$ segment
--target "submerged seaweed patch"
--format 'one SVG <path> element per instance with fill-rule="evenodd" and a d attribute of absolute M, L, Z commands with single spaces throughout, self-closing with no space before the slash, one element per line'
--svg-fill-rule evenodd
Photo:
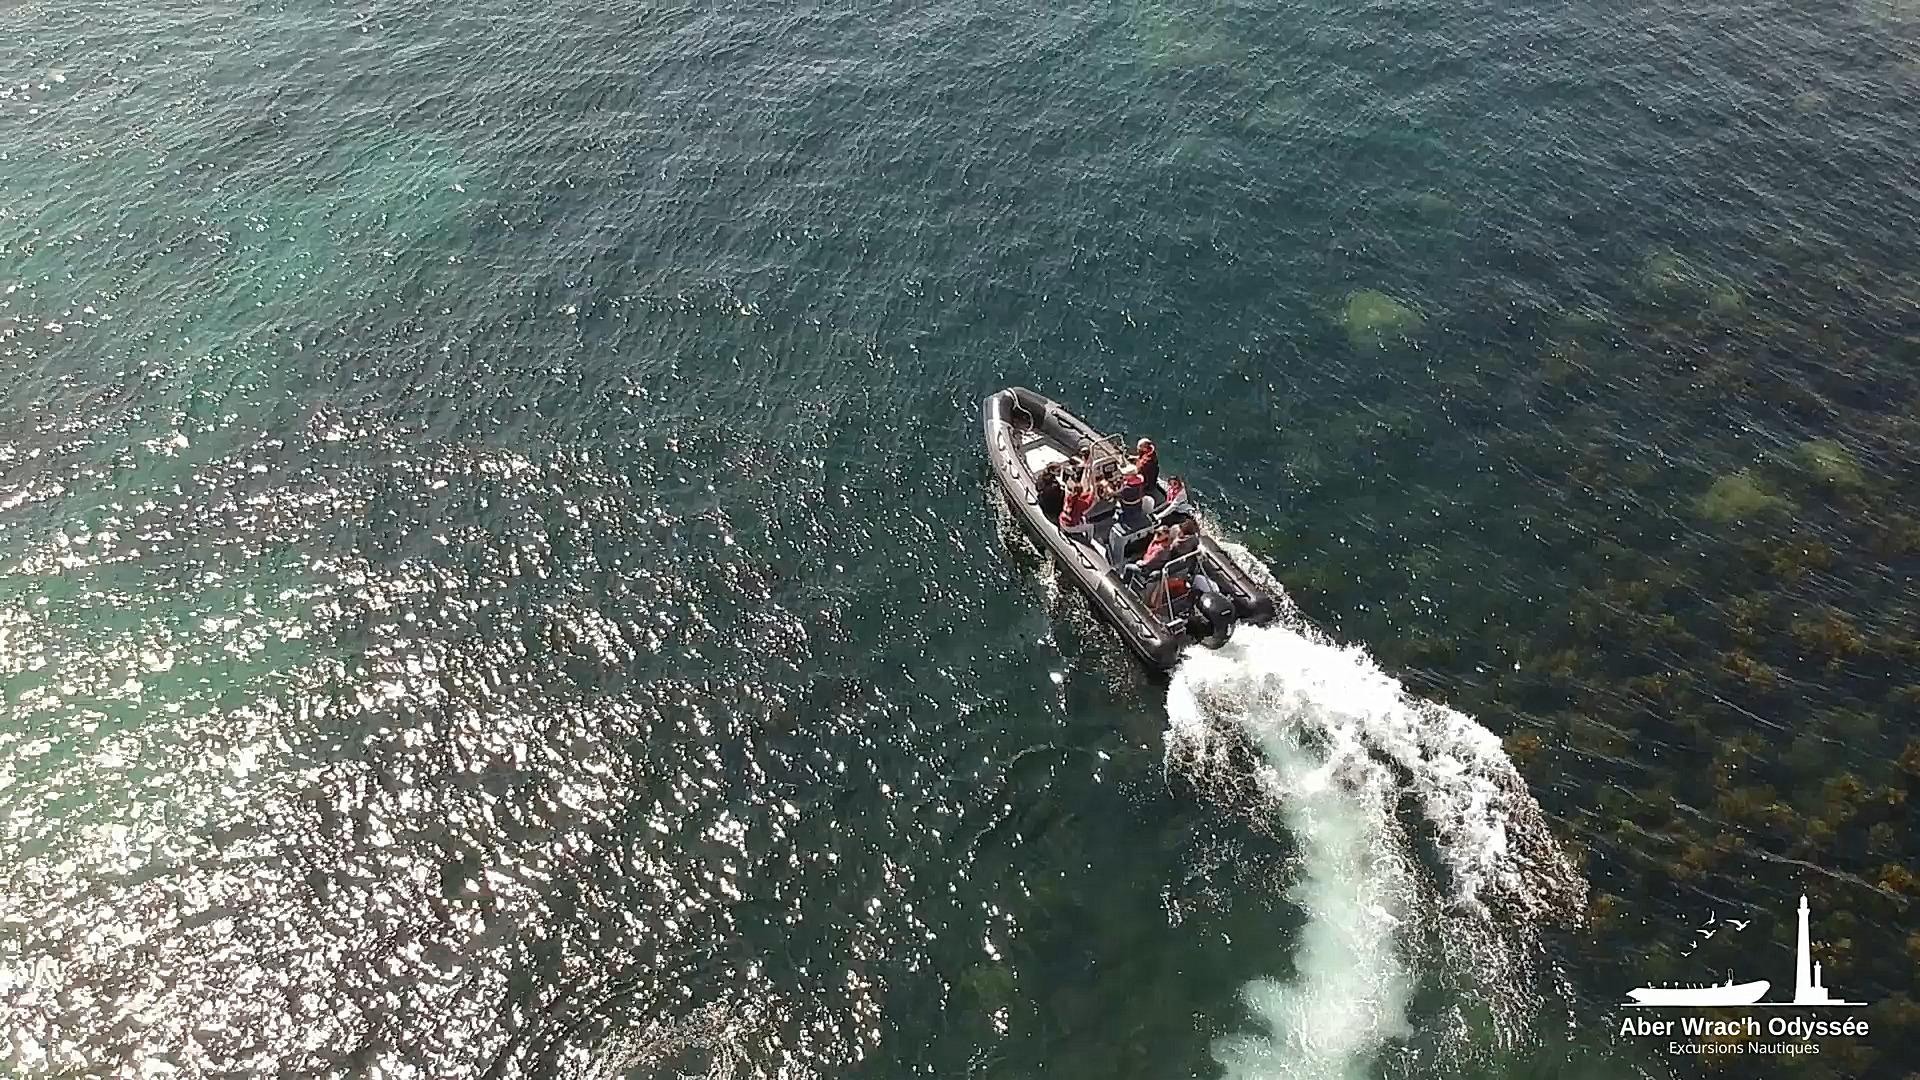
<path fill-rule="evenodd" d="M 1865 483 L 1865 473 L 1856 458 L 1838 441 L 1831 439 L 1814 439 L 1801 443 L 1794 452 L 1794 460 L 1816 478 L 1834 487 L 1847 488 L 1858 487 Z"/>
<path fill-rule="evenodd" d="M 1340 322 L 1355 350 L 1374 350 L 1398 341 L 1405 341 L 1417 338 L 1425 328 L 1425 320 L 1419 311 L 1387 294 L 1376 290 L 1363 290 L 1349 294 L 1340 317 Z"/>
<path fill-rule="evenodd" d="M 1771 491 L 1762 479 L 1751 470 L 1744 469 L 1715 478 L 1708 490 L 1698 499 L 1696 506 L 1701 515 L 1715 522 L 1726 523 L 1792 513 L 1793 505 L 1789 500 Z"/>
<path fill-rule="evenodd" d="M 1703 978 L 1700 963 L 1739 963 L 1732 954 L 1693 953 L 1684 920 L 1703 895 L 1751 903 L 1748 944 L 1790 945 L 1792 927 L 1768 906 L 1774 893 L 1809 891 L 1831 931 L 1826 960 L 1852 993 L 1882 1003 L 1888 1037 L 1786 1065 L 1786 1075 L 1835 1080 L 1893 1067 L 1887 1048 L 1920 1034 L 1920 1011 L 1904 1007 L 1920 942 L 1905 932 L 1920 900 L 1920 880 L 1908 871 L 1919 838 L 1912 795 L 1920 788 L 1920 734 L 1914 731 L 1920 616 L 1909 586 L 1920 569 L 1919 388 L 1905 373 L 1920 349 L 1844 332 L 1770 296 L 1806 294 L 1807 281 L 1729 281 L 1674 253 L 1658 253 L 1630 273 L 1613 296 L 1584 297 L 1516 333 L 1517 351 L 1540 360 L 1509 382 L 1436 372 L 1425 429 L 1384 432 L 1367 462 L 1328 469 L 1297 511 L 1305 521 L 1339 521 L 1337 540 L 1297 527 L 1285 547 L 1281 576 L 1308 586 L 1306 607 L 1379 647 L 1383 660 L 1492 725 L 1537 790 L 1549 790 L 1571 840 L 1587 849 L 1594 887 L 1591 971 L 1631 984 Z M 1446 455 L 1456 472 L 1417 471 L 1465 511 L 1482 543 L 1451 546 L 1445 559 L 1406 551 L 1426 536 L 1426 498 L 1402 493 L 1402 511 L 1380 493 L 1423 455 Z M 1844 252 L 1829 267 L 1802 251 L 1798 273 L 1833 284 L 1862 326 L 1902 325 L 1907 287 L 1889 279 L 1862 283 Z M 1377 347 L 1401 305 L 1382 294 L 1353 294 L 1344 324 L 1356 346 Z M 1742 1062 L 1720 1062 L 1728 1075 L 1759 1077 Z M 1753 461 L 1703 475 L 1701 462 Z M 1463 431 L 1481 449 L 1460 453 Z"/>

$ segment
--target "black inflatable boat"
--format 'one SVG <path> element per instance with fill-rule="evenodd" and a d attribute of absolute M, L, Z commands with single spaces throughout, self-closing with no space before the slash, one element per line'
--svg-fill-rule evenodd
<path fill-rule="evenodd" d="M 1189 644 L 1219 647 L 1239 623 L 1266 624 L 1276 616 L 1275 598 L 1257 584 L 1201 529 L 1173 558 L 1147 572 L 1127 572 L 1123 563 L 1139 559 L 1155 525 L 1178 526 L 1193 519 L 1178 498 L 1168 503 L 1166 489 L 1151 485 L 1144 500 L 1150 525 L 1144 532 L 1114 536 L 1117 507 L 1109 498 L 1098 501 L 1086 515 L 1087 527 L 1068 533 L 1045 508 L 1039 478 L 1050 465 L 1078 470 L 1089 457 L 1097 479 L 1114 479 L 1131 459 L 1130 449 L 1119 435 L 1102 435 L 1056 403 L 1023 387 L 1012 387 L 988 396 L 983 405 L 983 426 L 988 457 L 998 485 L 1027 530 L 1047 548 L 1062 571 L 1070 575 L 1137 654 L 1157 669 L 1171 669 Z M 1128 515 L 1138 523 L 1139 510 Z"/>

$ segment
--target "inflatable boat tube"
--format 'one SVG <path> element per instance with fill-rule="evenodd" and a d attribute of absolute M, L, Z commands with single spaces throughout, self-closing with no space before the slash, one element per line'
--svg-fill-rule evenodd
<path fill-rule="evenodd" d="M 1048 464 L 1078 460 L 1089 445 L 1106 467 L 1117 466 L 1129 452 L 1122 439 L 1104 436 L 1053 401 L 1020 386 L 997 391 L 984 400 L 982 414 L 986 450 L 995 481 L 1022 524 L 1090 600 L 1095 610 L 1117 629 L 1132 650 L 1156 670 L 1171 670 L 1189 645 L 1218 646 L 1228 637 L 1235 622 L 1263 625 L 1272 621 L 1278 608 L 1275 598 L 1259 585 L 1201 528 L 1197 550 L 1177 561 L 1182 567 L 1129 582 L 1108 561 L 1106 537 L 1111 527 L 1111 508 L 1097 504 L 1092 514 L 1090 536 L 1070 536 L 1041 509 L 1037 478 Z M 1184 606 L 1178 602 L 1161 612 L 1148 607 L 1148 594 L 1167 572 L 1202 578 L 1231 603 L 1231 612 L 1216 600 L 1201 604 L 1197 589 Z"/>

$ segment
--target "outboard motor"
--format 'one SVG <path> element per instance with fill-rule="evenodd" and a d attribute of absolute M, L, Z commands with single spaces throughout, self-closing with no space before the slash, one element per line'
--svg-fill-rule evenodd
<path fill-rule="evenodd" d="M 1237 619 L 1237 614 L 1232 600 L 1219 592 L 1209 590 L 1201 593 L 1196 602 L 1194 613 L 1189 619 L 1188 632 L 1208 648 L 1217 648 L 1226 642 L 1230 637 Z"/>

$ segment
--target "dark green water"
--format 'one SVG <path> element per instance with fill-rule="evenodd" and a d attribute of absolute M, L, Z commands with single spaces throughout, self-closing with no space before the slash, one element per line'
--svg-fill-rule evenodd
<path fill-rule="evenodd" d="M 614 1076 L 1695 1076 L 1706 1065 L 1614 1034 L 1630 986 L 1791 971 L 1794 896 L 1813 895 L 1829 983 L 1873 1006 L 1876 1034 L 1802 1061 L 1729 1060 L 1716 1076 L 1894 1076 L 1913 1037 L 1920 712 L 1920 187 L 1920 9 L 1910 3 L 1051 5 L 0 4 L 0 1057 L 11 1075 Z M 1119 430 L 1153 433 L 1216 521 L 1267 560 L 1308 618 L 1453 714 L 1421 713 L 1354 654 L 1269 641 L 1267 678 L 1182 676 L 1251 753 L 1168 764 L 1169 689 L 1135 668 L 997 513 L 978 446 L 978 400 L 1009 381 L 1035 386 Z M 1511 826 L 1515 855 L 1559 848 L 1578 871 L 1489 885 L 1490 916 L 1455 905 L 1483 824 Z M 1261 776 L 1306 792 L 1285 744 L 1360 731 L 1376 765 L 1329 802 L 1260 792 Z M 1417 721 L 1505 739 L 1398 762 L 1381 739 Z M 1526 786 L 1477 809 L 1431 782 L 1457 761 L 1499 778 L 1510 756 Z M 1692 951 L 1710 912 L 1753 926 Z M 1349 972 L 1370 1003 L 1312 996 Z M 1353 1015 L 1386 1018 L 1342 1041 L 1330 1028 Z"/>

